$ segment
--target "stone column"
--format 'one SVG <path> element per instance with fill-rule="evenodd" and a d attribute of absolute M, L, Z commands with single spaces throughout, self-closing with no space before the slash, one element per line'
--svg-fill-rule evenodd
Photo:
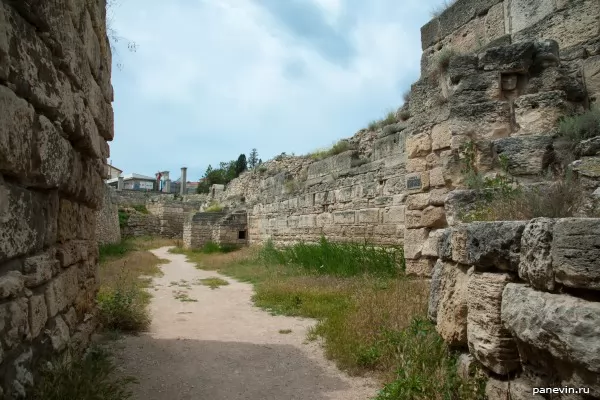
<path fill-rule="evenodd" d="M 166 179 L 164 183 L 164 186 L 163 191 L 166 193 L 170 193 L 171 191 L 171 181 L 170 179 Z"/>
<path fill-rule="evenodd" d="M 119 191 L 123 190 L 124 182 L 123 177 L 119 176 L 118 179 L 117 190 Z"/>
<path fill-rule="evenodd" d="M 187 194 L 186 181 L 187 183 L 187 169 L 186 167 L 182 167 L 181 170 L 181 178 L 180 193 L 182 196 L 186 194 Z"/>

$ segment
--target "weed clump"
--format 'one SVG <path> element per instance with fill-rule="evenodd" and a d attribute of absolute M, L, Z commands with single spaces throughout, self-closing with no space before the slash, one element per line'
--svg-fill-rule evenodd
<path fill-rule="evenodd" d="M 219 202 L 213 201 L 209 204 L 209 206 L 203 211 L 206 212 L 219 212 L 223 211 L 223 206 L 218 203 Z"/>
<path fill-rule="evenodd" d="M 398 122 L 397 115 L 396 117 L 396 112 L 392 110 L 390 110 L 382 119 L 378 120 L 371 121 L 368 126 L 368 129 L 372 131 L 383 128 L 384 127 Z"/>
<path fill-rule="evenodd" d="M 559 122 L 559 132 L 560 136 L 566 139 L 573 144 L 577 144 L 581 141 L 597 136 L 600 136 L 600 106 L 596 106 L 582 114 L 571 116 L 564 118 Z"/>
<path fill-rule="evenodd" d="M 67 399 L 88 400 L 126 400 L 132 398 L 133 392 L 127 387 L 133 383 L 138 383 L 134 377 L 117 377 L 116 372 L 116 366 L 109 352 L 99 347 L 93 347 L 81 358 L 64 356 L 42 368 L 40 375 L 33 393 L 33 400 L 63 400 Z"/>
<path fill-rule="evenodd" d="M 219 288 L 221 286 L 229 285 L 229 282 L 221 278 L 217 277 L 208 277 L 210 278 L 200 279 L 201 284 L 202 284 L 209 287 L 214 290 L 215 289 Z"/>
<path fill-rule="evenodd" d="M 436 54 L 433 58 L 432 63 L 429 70 L 429 77 L 432 79 L 436 79 L 448 70 L 451 60 L 459 54 L 458 52 L 453 49 L 449 47 L 445 47 Z"/>
<path fill-rule="evenodd" d="M 342 139 L 335 143 L 328 149 L 318 150 L 314 152 L 309 154 L 310 157 L 315 160 L 320 160 L 354 149 L 350 142 L 347 140 Z"/>

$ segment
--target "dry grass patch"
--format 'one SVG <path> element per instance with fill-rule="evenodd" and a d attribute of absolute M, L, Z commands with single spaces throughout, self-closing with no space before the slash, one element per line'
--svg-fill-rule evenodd
<path fill-rule="evenodd" d="M 281 334 L 288 334 L 292 333 L 292 330 L 290 329 L 282 329 L 278 331 Z"/>
<path fill-rule="evenodd" d="M 100 247 L 101 259 L 99 273 L 100 288 L 97 298 L 100 314 L 100 320 L 105 329 L 128 332 L 137 332 L 146 330 L 150 324 L 151 320 L 147 308 L 151 296 L 145 289 L 149 287 L 153 276 L 159 276 L 163 274 L 158 265 L 170 262 L 157 257 L 147 249 L 162 247 L 173 243 L 173 241 L 159 238 L 140 238 L 126 241 L 115 245 Z"/>

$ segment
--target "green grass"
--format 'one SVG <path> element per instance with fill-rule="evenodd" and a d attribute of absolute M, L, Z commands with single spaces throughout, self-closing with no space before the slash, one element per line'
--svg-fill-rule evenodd
<path fill-rule="evenodd" d="M 119 209 L 118 212 L 119 225 L 122 230 L 127 225 L 130 215 L 128 212 L 122 209 Z"/>
<path fill-rule="evenodd" d="M 368 130 L 369 130 L 373 131 L 398 122 L 397 115 L 396 117 L 396 112 L 390 109 L 384 117 L 378 120 L 371 121 L 368 126 Z"/>
<path fill-rule="evenodd" d="M 149 212 L 145 205 L 133 205 L 132 208 L 139 212 L 143 214 L 149 214 Z"/>
<path fill-rule="evenodd" d="M 328 149 L 321 149 L 313 152 L 308 155 L 310 157 L 314 160 L 318 161 L 350 150 L 354 150 L 352 144 L 347 140 L 342 139 L 335 143 Z"/>
<path fill-rule="evenodd" d="M 268 264 L 294 264 L 319 274 L 325 274 L 337 276 L 351 276 L 366 273 L 393 277 L 398 275 L 404 268 L 403 248 L 397 247 L 378 247 L 365 243 L 335 243 L 329 241 L 323 236 L 317 244 L 299 243 L 287 248 L 276 249 L 270 241 L 265 245 L 260 254 L 261 259 Z"/>
<path fill-rule="evenodd" d="M 239 245 L 231 244 L 218 244 L 211 241 L 206 243 L 200 248 L 196 249 L 186 250 L 180 247 L 175 247 L 169 250 L 169 252 L 176 254 L 200 253 L 205 254 L 223 253 L 227 253 L 235 251 L 241 247 Z"/>
<path fill-rule="evenodd" d="M 210 277 L 208 278 L 200 279 L 199 281 L 204 285 L 209 287 L 214 290 L 215 289 L 219 288 L 221 286 L 229 285 L 229 282 L 221 278 L 217 277 Z"/>
<path fill-rule="evenodd" d="M 205 212 L 220 212 L 223 210 L 223 206 L 218 203 L 213 201 L 209 205 L 204 211 Z"/>
<path fill-rule="evenodd" d="M 147 308 L 151 296 L 145 289 L 149 287 L 152 276 L 160 276 L 162 272 L 158 265 L 169 262 L 157 257 L 147 250 L 175 244 L 173 240 L 149 237 L 127 239 L 120 243 L 100 247 L 100 257 L 99 278 L 100 286 L 97 298 L 100 322 L 106 330 L 125 332 L 139 332 L 147 329 L 151 321 Z"/>
<path fill-rule="evenodd" d="M 138 383 L 134 377 L 118 377 L 115 364 L 109 352 L 98 347 L 92 347 L 83 358 L 72 357 L 71 361 L 66 357 L 62 357 L 47 365 L 40 372 L 40 376 L 33 391 L 33 400 L 64 400 L 68 399 L 87 400 L 126 400 L 132 398 L 132 393 L 128 386 L 133 383 Z"/>

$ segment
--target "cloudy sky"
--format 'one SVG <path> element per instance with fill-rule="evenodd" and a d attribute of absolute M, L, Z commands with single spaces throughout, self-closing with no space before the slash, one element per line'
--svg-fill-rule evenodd
<path fill-rule="evenodd" d="M 188 166 L 188 180 L 199 179 L 209 164 L 215 165 L 256 148 L 264 161 L 282 152 L 301 154 L 329 146 L 340 138 L 349 137 L 375 119 L 402 104 L 402 94 L 418 76 L 420 53 L 420 27 L 429 20 L 431 10 L 440 0 L 119 0 L 109 13 L 110 25 L 121 39 L 116 45 L 113 70 L 115 126 L 115 139 L 111 144 L 111 163 L 128 173 L 134 172 L 153 176 L 158 170 L 170 170 L 172 179 L 179 178 L 181 166 Z M 127 39 L 137 44 L 137 52 L 127 51 Z"/>

